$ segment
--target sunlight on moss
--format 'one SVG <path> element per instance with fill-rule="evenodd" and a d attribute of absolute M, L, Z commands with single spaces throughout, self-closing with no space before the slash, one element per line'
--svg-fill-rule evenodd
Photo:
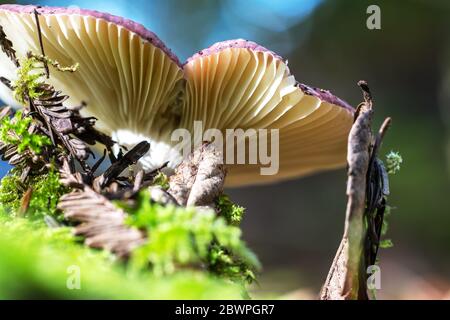
<path fill-rule="evenodd" d="M 401 156 L 399 152 L 390 151 L 386 156 L 386 160 L 387 168 L 388 173 L 392 175 L 397 173 L 400 169 L 403 162 L 402 156 Z"/>
<path fill-rule="evenodd" d="M 159 171 L 153 179 L 153 183 L 154 185 L 158 185 L 165 190 L 167 190 L 169 187 L 169 179 L 167 175 L 160 171 Z"/>
<path fill-rule="evenodd" d="M 145 229 L 148 233 L 148 242 L 135 250 L 132 257 L 132 263 L 136 268 L 141 269 L 149 265 L 156 275 L 171 274 L 181 268 L 195 268 L 205 265 L 211 272 L 220 276 L 239 281 L 250 281 L 254 279 L 253 270 L 259 269 L 259 263 L 256 257 L 245 245 L 241 239 L 241 229 L 227 224 L 224 218 L 217 216 L 213 210 L 199 210 L 195 208 L 184 208 L 172 206 L 163 206 L 151 202 L 147 192 L 141 192 L 137 207 L 131 213 L 128 223 L 140 229 Z"/>
<path fill-rule="evenodd" d="M 33 190 L 32 197 L 30 202 L 29 213 L 32 215 L 41 217 L 45 215 L 51 215 L 56 217 L 60 214 L 56 208 L 59 198 L 64 194 L 68 192 L 68 188 L 63 186 L 60 182 L 59 178 L 59 174 L 52 168 L 45 174 L 41 176 L 35 177 L 31 183 Z"/>
<path fill-rule="evenodd" d="M 20 203 L 23 192 L 20 187 L 21 185 L 19 175 L 15 169 L 12 169 L 6 176 L 1 179 L 0 186 L 0 203 L 4 206 L 4 210 L 9 209 L 8 211 L 14 212 L 20 207 Z"/>
<path fill-rule="evenodd" d="M 42 69 L 41 63 L 37 64 L 38 62 L 35 58 L 31 57 L 25 57 L 20 60 L 20 66 L 17 70 L 17 79 L 13 83 L 14 92 L 13 90 L 14 97 L 19 103 L 24 104 L 27 100 L 27 96 L 31 99 L 37 99 L 42 95 L 42 91 L 39 89 L 43 82 L 41 79 L 45 72 L 39 70 L 39 68 Z"/>
<path fill-rule="evenodd" d="M 25 58 L 20 59 L 20 66 L 17 70 L 17 79 L 12 84 L 14 89 L 13 92 L 14 97 L 20 104 L 25 104 L 28 99 L 35 100 L 42 96 L 45 92 L 43 89 L 44 82 L 42 78 L 45 74 L 44 69 L 45 64 L 52 66 L 57 70 L 63 72 L 75 72 L 78 68 L 79 64 L 77 62 L 74 66 L 62 67 L 60 63 L 45 56 L 32 54 L 30 51 Z"/>
<path fill-rule="evenodd" d="M 59 213 L 56 208 L 60 196 L 68 191 L 67 187 L 62 186 L 59 180 L 59 174 L 51 167 L 48 172 L 37 176 L 30 176 L 25 184 L 20 181 L 20 174 L 17 169 L 13 169 L 0 181 L 0 202 L 4 208 L 9 210 L 12 214 L 16 214 L 17 209 L 21 206 L 21 203 L 24 192 L 31 188 L 32 190 L 31 199 L 26 215 L 33 218 L 42 217 L 46 215 L 51 215 L 57 218 Z"/>
<path fill-rule="evenodd" d="M 145 274 L 128 271 L 107 252 L 94 250 L 79 245 L 68 227 L 49 229 L 41 222 L 17 218 L 13 219 L 3 212 L 0 216 L 0 299 L 37 298 L 41 299 L 46 298 L 121 299 L 238 299 L 242 297 L 242 288 L 229 282 L 213 277 L 201 272 L 189 271 L 180 272 L 174 275 L 165 277 L 157 277 Z M 80 290 L 71 290 L 67 288 L 70 266 L 76 266 L 80 271 Z"/>
<path fill-rule="evenodd" d="M 216 204 L 220 215 L 224 217 L 229 224 L 233 225 L 238 226 L 242 220 L 246 208 L 237 205 L 231 201 L 227 195 L 223 194 L 218 197 Z"/>
<path fill-rule="evenodd" d="M 17 151 L 22 154 L 24 151 L 29 150 L 35 154 L 40 154 L 43 146 L 52 144 L 50 140 L 47 136 L 31 133 L 29 132 L 29 128 L 32 121 L 31 117 L 22 117 L 22 111 L 17 111 L 12 119 L 7 117 L 2 119 L 0 127 L 0 139 L 3 143 L 7 144 L 11 144 L 17 146 Z"/>

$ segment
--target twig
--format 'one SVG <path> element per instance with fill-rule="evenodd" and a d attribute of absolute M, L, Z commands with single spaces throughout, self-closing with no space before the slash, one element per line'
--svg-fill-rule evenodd
<path fill-rule="evenodd" d="M 149 143 L 145 141 L 142 141 L 129 151 L 121 158 L 114 163 L 104 172 L 102 176 L 102 180 L 100 184 L 101 188 L 107 186 L 111 180 L 115 178 L 124 170 L 131 165 L 136 163 L 141 157 L 147 153 L 150 147 Z"/>
<path fill-rule="evenodd" d="M 366 268 L 375 261 L 377 255 L 385 204 L 384 183 L 382 178 L 382 169 L 376 157 L 383 138 L 391 122 L 390 118 L 386 118 L 375 140 L 371 130 L 373 111 L 373 99 L 366 81 L 359 81 L 358 84 L 362 89 L 364 100 L 359 106 L 355 115 L 355 120 L 349 135 L 347 160 L 348 166 L 347 194 L 348 198 L 346 213 L 344 233 L 339 247 L 320 295 L 320 299 L 325 300 L 343 299 L 347 300 L 360 299 L 368 299 L 366 280 Z M 365 218 L 368 222 L 368 227 L 365 226 Z M 375 209 L 377 214 L 373 215 Z"/>
<path fill-rule="evenodd" d="M 37 28 L 39 43 L 41 51 L 42 56 L 45 57 L 45 53 L 43 43 L 42 33 L 40 25 L 39 16 L 39 14 L 37 10 L 35 8 L 34 11 L 35 20 Z M 46 75 L 47 79 L 50 77 L 50 74 L 48 65 L 46 60 L 45 60 L 41 62 L 43 62 Z"/>

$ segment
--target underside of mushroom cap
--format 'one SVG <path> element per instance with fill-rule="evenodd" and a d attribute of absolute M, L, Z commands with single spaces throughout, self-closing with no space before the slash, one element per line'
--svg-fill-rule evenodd
<path fill-rule="evenodd" d="M 228 185 L 256 184 L 296 177 L 322 170 L 345 166 L 347 137 L 353 121 L 354 108 L 328 91 L 311 87 L 297 82 L 280 56 L 254 42 L 238 39 L 213 44 L 210 48 L 201 51 L 188 59 L 184 67 L 187 84 L 185 104 L 181 125 L 191 129 L 194 120 L 200 120 L 206 125 L 204 129 L 215 128 L 225 131 L 232 128 L 252 129 L 279 129 L 279 172 L 273 175 L 261 175 L 260 165 L 238 164 L 231 166 L 227 180 Z M 230 148 L 229 144 L 225 152 L 230 152 Z M 250 145 L 247 139 L 246 151 Z"/>
<path fill-rule="evenodd" d="M 100 129 L 115 136 L 124 146 L 130 146 L 127 140 L 130 135 L 146 136 L 152 144 L 150 152 L 152 157 L 147 157 L 146 167 L 151 168 L 160 166 L 165 163 L 164 158 L 171 153 L 169 135 L 177 120 L 176 115 L 172 115 L 172 110 L 184 86 L 183 73 L 177 58 L 162 42 L 158 37 L 138 23 L 115 16 L 90 10 L 13 5 L 1 5 L 0 10 L 0 21 L 5 33 L 13 42 L 18 57 L 24 57 L 29 50 L 37 54 L 41 53 L 34 11 L 37 10 L 46 56 L 66 66 L 78 63 L 80 68 L 74 73 L 64 73 L 50 69 L 50 79 L 45 80 L 69 96 L 68 104 L 74 107 L 84 102 L 88 105 L 81 111 L 86 115 L 95 116 Z M 2 69 L 1 75 L 11 80 L 15 79 L 16 67 L 5 55 L 1 53 L 0 62 Z M 1 92 L 11 95 L 4 86 Z M 2 99 L 7 100 L 8 96 L 2 93 Z M 124 133 L 123 137 L 118 137 L 116 133 Z"/>
<path fill-rule="evenodd" d="M 176 58 L 155 35 L 140 25 L 131 21 L 110 15 L 88 10 L 11 5 L 2 5 L 0 9 L 0 23 L 13 41 L 19 56 L 25 56 L 27 51 L 40 52 L 34 13 L 34 9 L 38 11 L 46 56 L 65 65 L 79 63 L 80 67 L 76 73 L 71 74 L 51 72 L 50 83 L 61 89 L 71 97 L 71 102 L 78 105 L 82 100 L 88 104 L 87 111 L 100 119 L 108 129 L 119 129 L 124 126 L 130 129 L 144 131 L 155 123 L 154 116 L 165 112 L 176 88 L 176 84 L 182 77 L 182 71 Z"/>
<path fill-rule="evenodd" d="M 279 173 L 272 175 L 260 175 L 260 165 L 231 165 L 227 181 L 229 185 L 255 184 L 299 176 L 321 170 L 343 166 L 345 162 L 347 136 L 353 120 L 353 108 L 327 91 L 299 84 L 290 73 L 286 63 L 275 53 L 253 42 L 240 39 L 220 42 L 194 55 L 182 66 L 176 57 L 154 34 L 135 22 L 108 14 L 90 10 L 10 5 L 1 5 L 0 10 L 0 24 L 9 38 L 13 41 L 19 57 L 25 56 L 28 51 L 40 53 L 34 10 L 38 12 L 46 56 L 65 65 L 80 64 L 78 72 L 67 74 L 51 70 L 49 82 L 72 98 L 68 102 L 77 106 L 83 101 L 87 103 L 85 113 L 97 117 L 102 130 L 110 133 L 120 143 L 131 147 L 144 138 L 151 143 L 150 153 L 141 160 L 142 167 L 148 170 L 157 168 L 168 161 L 172 169 L 181 161 L 181 154 L 169 137 L 176 128 L 185 128 L 193 134 L 194 121 L 201 121 L 204 130 L 214 128 L 224 132 L 228 129 L 280 129 Z M 15 66 L 5 55 L 0 54 L 1 75 L 14 80 Z M 225 155 L 230 152 L 229 146 L 225 146 Z"/>

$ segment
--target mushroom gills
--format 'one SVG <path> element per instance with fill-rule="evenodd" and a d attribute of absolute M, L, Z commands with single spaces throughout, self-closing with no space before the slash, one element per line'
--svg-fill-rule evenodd
<path fill-rule="evenodd" d="M 39 14 L 44 47 L 46 55 L 64 65 L 80 64 L 76 73 L 65 73 L 50 69 L 50 79 L 45 80 L 69 96 L 68 105 L 77 106 L 84 102 L 88 105 L 81 113 L 98 118 L 98 127 L 109 134 L 124 129 L 139 133 L 156 140 L 178 121 L 179 116 L 171 115 L 170 106 L 183 88 L 183 76 L 181 68 L 162 49 L 143 39 L 137 34 L 120 25 L 96 17 L 77 14 Z M 0 9 L 0 24 L 13 42 L 18 57 L 24 57 L 28 51 L 41 53 L 37 35 L 34 15 L 29 13 L 20 13 Z M 0 54 L 2 68 L 1 75 L 13 81 L 16 77 L 16 67 L 5 55 Z M 12 94 L 2 88 L 0 93 L 2 101 L 11 102 Z"/>
<path fill-rule="evenodd" d="M 346 139 L 352 123 L 353 115 L 350 109 L 334 104 L 302 90 L 302 86 L 298 85 L 284 62 L 268 50 L 253 50 L 241 45 L 243 40 L 237 40 L 238 46 L 222 46 L 218 51 L 212 50 L 207 54 L 198 55 L 187 62 L 185 69 L 188 85 L 183 117 L 181 121 L 182 126 L 192 129 L 193 120 L 201 120 L 205 125 L 204 129 L 217 128 L 225 134 L 226 129 L 242 128 L 243 130 L 252 129 L 279 129 L 279 172 L 273 176 L 261 176 L 260 165 L 231 163 L 227 182 L 229 186 L 264 183 L 312 173 L 321 170 L 336 168 L 345 165 L 346 147 Z M 236 146 L 228 145 L 224 149 L 225 155 L 233 150 L 236 156 Z M 245 150 L 249 150 L 249 140 L 245 144 Z M 268 141 L 268 153 L 272 152 Z"/>

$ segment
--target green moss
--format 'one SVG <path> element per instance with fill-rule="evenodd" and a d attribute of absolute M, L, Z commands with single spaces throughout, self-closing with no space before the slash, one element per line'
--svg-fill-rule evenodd
<path fill-rule="evenodd" d="M 386 155 L 387 172 L 392 175 L 396 173 L 400 170 L 403 160 L 400 154 L 400 153 L 392 151 Z"/>
<path fill-rule="evenodd" d="M 66 227 L 62 228 L 48 229 L 42 221 L 31 221 L 27 219 L 13 218 L 3 212 L 0 216 L 0 299 L 160 299 L 238 299 L 242 297 L 242 288 L 229 282 L 210 276 L 206 273 L 191 271 L 186 271 L 165 277 L 156 277 L 150 274 L 136 273 L 128 270 L 111 255 L 104 251 L 93 250 L 80 245 L 71 234 L 71 229 Z M 67 284 L 71 275 L 70 267 L 78 267 L 80 278 L 80 289 L 68 289 Z"/>
<path fill-rule="evenodd" d="M 386 156 L 386 168 L 389 175 L 394 175 L 400 170 L 403 160 L 401 156 L 398 152 L 390 151 Z M 389 223 L 388 223 L 390 215 L 391 215 L 392 207 L 388 205 L 386 205 L 382 227 L 381 231 L 381 235 L 383 238 L 387 234 L 389 226 Z M 385 249 L 391 248 L 394 245 L 391 239 L 382 239 L 380 242 L 379 247 Z"/>
<path fill-rule="evenodd" d="M 33 134 L 28 131 L 30 125 L 32 121 L 32 117 L 23 117 L 22 112 L 18 110 L 13 118 L 4 117 L 1 122 L 0 133 L 0 140 L 6 144 L 16 145 L 18 153 L 23 153 L 24 151 L 29 150 L 35 154 L 40 154 L 44 146 L 52 144 L 50 140 L 47 136 L 37 134 Z"/>
<path fill-rule="evenodd" d="M 41 176 L 37 176 L 32 179 L 31 186 L 33 189 L 32 197 L 30 202 L 29 213 L 30 215 L 42 217 L 46 215 L 50 215 L 62 219 L 59 212 L 56 207 L 60 197 L 69 191 L 69 190 L 60 183 L 59 174 L 55 169 L 51 168 L 47 173 Z"/>
<path fill-rule="evenodd" d="M 165 190 L 169 189 L 169 178 L 163 172 L 159 171 L 155 177 L 154 176 L 153 183 L 154 185 L 158 185 L 162 187 Z"/>
<path fill-rule="evenodd" d="M 130 217 L 128 223 L 141 229 L 145 229 L 148 233 L 148 242 L 135 250 L 132 257 L 132 264 L 139 269 L 150 267 L 154 274 L 158 275 L 171 274 L 178 270 L 187 268 L 191 269 L 206 268 L 214 274 L 235 280 L 249 280 L 254 278 L 251 270 L 259 268 L 259 264 L 255 256 L 245 245 L 241 239 L 241 233 L 240 229 L 227 223 L 224 218 L 217 216 L 213 210 L 208 211 L 171 206 L 163 206 L 151 202 L 147 192 L 141 192 L 137 206 L 133 213 Z"/>
<path fill-rule="evenodd" d="M 59 180 L 59 174 L 52 166 L 47 172 L 41 175 L 29 176 L 28 181 L 23 185 L 20 180 L 20 171 L 16 169 L 12 169 L 0 182 L 0 202 L 10 213 L 15 213 L 20 206 L 24 192 L 31 188 L 32 192 L 30 203 L 26 215 L 32 218 L 41 218 L 46 215 L 51 215 L 61 219 L 60 214 L 56 207 L 59 199 L 63 194 L 68 192 L 68 189 L 62 185 Z"/>
<path fill-rule="evenodd" d="M 198 211 L 194 208 L 186 208 L 171 206 L 166 207 L 152 203 L 147 192 L 142 192 L 139 196 L 135 209 L 125 208 L 131 213 L 128 223 L 139 228 L 147 230 L 149 234 L 148 242 L 134 251 L 128 265 L 112 261 L 113 257 L 105 251 L 95 251 L 83 246 L 80 240 L 72 236 L 68 227 L 52 229 L 46 227 L 43 217 L 48 214 L 64 220 L 56 208 L 59 197 L 67 191 L 59 182 L 58 172 L 51 166 L 45 174 L 34 176 L 30 175 L 27 183 L 20 188 L 20 170 L 14 169 L 0 182 L 0 271 L 12 269 L 8 277 L 0 277 L 0 297 L 16 297 L 33 298 L 37 296 L 49 298 L 142 298 L 227 298 L 239 298 L 247 295 L 242 284 L 255 280 L 254 271 L 260 266 L 254 254 L 242 243 L 240 229 L 227 223 L 223 217 L 218 217 L 214 211 Z M 84 281 L 90 286 L 87 293 L 83 284 L 83 293 L 66 289 L 67 267 L 74 264 L 81 267 Z M 29 207 L 24 219 L 15 214 L 21 205 L 23 194 L 29 187 L 33 189 Z M 115 281 L 117 292 L 111 292 L 108 284 Z M 121 286 L 131 286 L 128 292 L 121 290 Z M 2 234 L 4 228 L 8 229 L 7 233 Z M 13 251 L 15 258 L 10 258 Z M 147 284 L 148 288 L 144 288 L 143 283 Z M 5 243 L 12 243 L 9 247 Z"/>
<path fill-rule="evenodd" d="M 39 98 L 43 93 L 40 89 L 43 83 L 42 78 L 45 74 L 42 70 L 42 64 L 33 57 L 28 57 L 20 59 L 20 66 L 17 70 L 17 79 L 12 84 L 14 89 L 13 93 L 16 100 L 24 105 L 28 98 L 35 99 Z"/>
<path fill-rule="evenodd" d="M 23 189 L 19 186 L 21 186 L 20 175 L 17 169 L 12 169 L 8 174 L 1 179 L 0 184 L 0 202 L 3 206 L 3 208 L 7 208 L 9 212 L 15 212 L 20 206 L 21 199 L 23 194 Z"/>
<path fill-rule="evenodd" d="M 387 249 L 393 247 L 393 243 L 391 239 L 383 239 L 385 240 L 381 240 L 379 246 L 380 248 Z"/>
<path fill-rule="evenodd" d="M 223 277 L 236 281 L 242 281 L 245 283 L 251 283 L 257 279 L 253 270 L 249 265 L 257 266 L 255 268 L 260 268 L 257 258 L 249 251 L 243 253 L 244 259 L 238 257 L 238 258 L 222 246 L 218 245 L 217 243 L 213 243 L 210 248 L 208 258 L 209 270 L 215 274 L 221 275 Z"/>
<path fill-rule="evenodd" d="M 238 226 L 242 220 L 245 210 L 246 209 L 235 204 L 231 201 L 227 195 L 223 194 L 218 197 L 216 204 L 220 215 L 223 216 L 230 225 Z"/>
<path fill-rule="evenodd" d="M 17 79 L 12 83 L 13 89 L 14 87 L 13 94 L 15 99 L 22 104 L 25 104 L 28 99 L 34 100 L 42 96 L 46 91 L 42 89 L 44 84 L 43 77 L 45 73 L 43 70 L 45 64 L 53 66 L 56 70 L 64 72 L 72 72 L 76 71 L 78 67 L 78 63 L 72 66 L 64 67 L 60 66 L 59 62 L 42 55 L 36 55 L 30 52 L 29 52 L 26 57 L 20 59 L 20 66 L 17 70 Z"/>
<path fill-rule="evenodd" d="M 392 208 L 391 206 L 387 205 L 386 205 L 382 224 L 381 233 L 381 237 L 384 238 L 386 235 L 389 229 L 389 218 L 391 214 Z M 380 242 L 379 247 L 385 249 L 391 248 L 394 245 L 391 239 L 383 239 Z"/>
<path fill-rule="evenodd" d="M 398 152 L 390 151 L 386 156 L 386 167 L 388 175 L 394 175 L 400 170 L 403 160 L 401 156 Z M 392 206 L 386 205 L 382 224 L 381 235 L 383 238 L 387 234 L 389 226 L 389 218 L 391 214 Z M 391 248 L 394 245 L 391 239 L 382 239 L 379 244 L 379 247 L 385 249 Z"/>

